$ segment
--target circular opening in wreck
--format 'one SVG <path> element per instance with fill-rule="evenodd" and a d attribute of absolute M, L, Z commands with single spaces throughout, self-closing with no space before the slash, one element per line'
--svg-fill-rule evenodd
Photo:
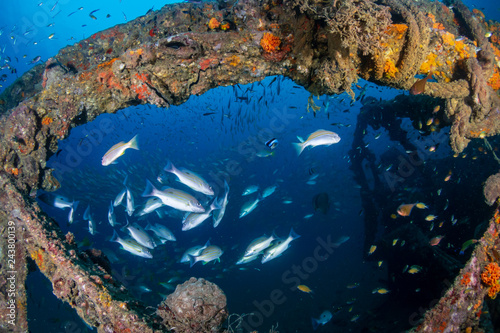
<path fill-rule="evenodd" d="M 57 221 L 63 232 L 73 232 L 80 251 L 96 248 L 109 260 L 112 276 L 127 288 L 129 299 L 136 298 L 154 308 L 178 285 L 193 276 L 215 282 L 227 295 L 229 312 L 244 316 L 241 329 L 264 331 L 279 323 L 278 330 L 312 331 L 311 318 L 320 319 L 323 311 L 331 311 L 332 319 L 317 331 L 333 332 L 377 327 L 386 331 L 400 331 L 413 327 L 449 286 L 470 255 L 475 239 L 479 239 L 486 228 L 491 211 L 484 203 L 481 182 L 497 170 L 492 154 L 497 150 L 494 139 L 489 142 L 490 149 L 481 141 L 473 141 L 462 155 L 454 156 L 448 144 L 449 128 L 443 119 L 429 114 L 440 102 L 427 97 L 414 97 L 398 91 L 363 83 L 356 89 L 356 102 L 345 94 L 336 96 L 313 96 L 287 78 L 275 77 L 248 85 L 216 88 L 179 106 L 165 110 L 148 106 L 131 107 L 110 115 L 101 115 L 92 122 L 73 129 L 71 135 L 59 144 L 59 150 L 48 163 L 62 186 L 56 193 L 38 193 L 41 207 Z M 148 179 L 155 187 L 170 186 L 191 193 L 207 210 L 213 198 L 222 199 L 225 193 L 224 180 L 229 186 L 227 211 L 215 229 L 213 216 L 193 229 L 182 231 L 183 212 L 164 206 L 147 213 L 143 212 L 148 197 L 143 197 Z M 128 238 L 127 219 L 130 226 L 147 229 L 156 224 L 168 227 L 177 241 L 164 241 L 149 229 L 145 231 L 157 246 L 150 250 L 153 258 L 144 258 L 119 249 L 120 245 L 109 240 L 115 231 L 122 238 Z M 237 264 L 252 240 L 265 235 L 285 240 L 293 229 L 300 237 L 289 243 L 290 247 L 278 258 L 261 264 L 262 255 L 252 262 Z M 163 170 L 168 162 L 199 174 L 213 187 L 215 196 L 203 195 L 182 184 L 176 176 Z M 220 262 L 211 261 L 205 265 L 179 262 L 188 248 L 205 244 L 208 240 L 221 248 Z M 336 132 L 342 140 L 332 145 L 307 148 L 299 155 L 293 145 L 319 129 Z M 103 166 L 101 159 L 113 145 L 130 140 L 137 135 L 139 150 L 129 149 L 111 165 Z M 127 193 L 122 203 L 113 208 L 114 228 L 109 221 L 110 207 L 127 188 L 134 202 L 127 208 Z M 53 205 L 54 194 L 67 203 L 80 202 L 73 208 Z"/>

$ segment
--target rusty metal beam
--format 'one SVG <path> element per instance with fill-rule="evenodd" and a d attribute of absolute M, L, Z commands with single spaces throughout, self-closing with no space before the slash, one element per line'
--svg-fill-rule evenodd
<path fill-rule="evenodd" d="M 163 107 L 181 104 L 194 94 L 201 94 L 214 87 L 250 83 L 271 75 L 285 75 L 315 94 L 336 94 L 346 91 L 352 94 L 351 86 L 360 76 L 379 84 L 408 90 L 415 82 L 415 74 L 433 71 L 438 82 L 428 84 L 423 93 L 446 99 L 445 113 L 451 124 L 451 146 L 457 153 L 463 150 L 471 138 L 498 134 L 500 128 L 499 97 L 489 81 L 497 71 L 492 48 L 484 36 L 484 29 L 458 1 L 453 12 L 439 3 L 422 1 L 416 6 L 413 1 L 335 0 L 327 3 L 309 0 L 282 1 L 259 1 L 241 0 L 234 2 L 213 2 L 173 4 L 124 24 L 108 29 L 63 49 L 53 58 L 27 72 L 1 95 L 0 117 L 0 177 L 2 221 L 15 221 L 18 230 L 23 230 L 16 243 L 20 252 L 26 250 L 41 270 L 52 282 L 55 294 L 75 308 L 83 319 L 103 332 L 114 331 L 147 332 L 168 330 L 160 320 L 126 295 L 105 269 L 78 250 L 70 234 L 63 236 L 56 223 L 43 213 L 31 197 L 40 187 L 51 192 L 60 186 L 45 163 L 57 150 L 57 141 L 68 136 L 71 128 L 90 121 L 103 112 L 112 113 L 132 105 L 148 103 Z M 454 17 L 469 29 L 470 35 L 483 50 L 478 52 L 469 45 L 456 44 L 457 26 Z"/>

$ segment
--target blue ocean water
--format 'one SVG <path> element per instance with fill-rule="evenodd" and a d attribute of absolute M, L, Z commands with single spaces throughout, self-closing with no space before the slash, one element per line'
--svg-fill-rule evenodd
<path fill-rule="evenodd" d="M 214 281 L 227 294 L 229 313 L 246 314 L 243 328 L 265 332 L 275 324 L 280 332 L 312 332 L 311 320 L 327 309 L 333 313 L 332 321 L 319 327 L 316 332 L 397 332 L 414 326 L 423 313 L 418 309 L 430 307 L 452 280 L 458 268 L 447 269 L 438 261 L 425 261 L 415 253 L 420 251 L 463 264 L 471 253 L 459 254 L 463 242 L 479 236 L 490 213 L 482 201 L 480 183 L 497 169 L 490 154 L 484 154 L 480 144 L 473 142 L 462 156 L 453 159 L 447 140 L 447 127 L 423 137 L 408 118 L 400 118 L 401 126 L 419 149 L 427 173 L 409 172 L 403 183 L 392 186 L 391 179 L 384 176 L 401 165 L 400 156 L 406 156 L 405 149 L 383 128 L 367 127 L 362 147 L 352 143 L 362 104 L 360 100 L 353 103 L 347 94 L 315 97 L 283 77 L 271 77 L 250 85 L 217 88 L 201 96 L 194 96 L 181 106 L 162 109 L 151 106 L 137 106 L 100 116 L 92 122 L 72 130 L 70 137 L 60 143 L 58 153 L 49 161 L 62 185 L 57 194 L 80 201 L 73 224 L 68 226 L 67 211 L 39 203 L 60 225 L 63 232 L 71 231 L 83 248 L 93 247 L 104 251 L 112 261 L 113 275 L 146 304 L 156 306 L 170 291 L 159 283 L 169 283 L 170 288 L 192 276 Z M 214 229 L 210 220 L 193 230 L 181 231 L 181 217 L 159 218 L 154 212 L 143 219 L 133 216 L 128 219 L 144 227 L 149 222 L 162 223 L 170 228 L 178 240 L 154 248 L 152 260 L 141 258 L 119 249 L 119 244 L 109 241 L 114 231 L 107 221 L 108 205 L 122 189 L 125 176 L 138 208 L 147 200 L 141 196 L 148 179 L 160 187 L 157 179 L 168 160 L 200 174 L 212 184 L 218 195 L 222 190 L 223 179 L 227 179 L 230 189 L 228 209 L 220 225 Z M 17 73 L 3 69 L 6 76 L 5 87 L 33 65 L 28 63 L 37 56 L 45 60 L 63 47 L 104 29 L 133 19 L 163 5 L 153 1 L 116 1 L 104 4 L 96 1 L 30 1 L 4 6 L 1 29 L 2 65 L 8 63 Z M 30 328 L 32 332 L 84 332 L 90 330 L 69 307 L 51 296 L 50 283 L 38 273 L 33 273 L 28 280 Z M 292 227 L 300 236 L 281 257 L 264 264 L 258 260 L 245 265 L 235 265 L 252 239 L 274 233 L 281 238 L 286 238 Z M 208 240 L 224 250 L 219 262 L 190 266 L 178 261 L 188 247 L 203 244 Z M 291 144 L 319 129 L 331 130 L 339 134 L 341 142 L 330 146 L 307 149 L 298 157 Z M 388 171 L 375 178 L 367 162 L 363 167 L 372 193 L 361 187 L 352 170 L 352 158 L 365 147 L 373 153 L 378 169 Z M 260 189 L 276 185 L 276 192 L 264 199 L 252 213 L 239 219 L 242 204 L 258 196 L 241 197 L 248 185 L 258 185 Z M 101 158 L 112 145 L 136 135 L 141 150 L 129 150 L 113 165 L 102 167 Z M 354 89 L 358 97 L 364 91 L 365 99 L 388 100 L 408 92 L 379 87 L 361 80 Z M 426 210 L 414 209 L 411 218 L 391 219 L 400 204 L 421 201 L 430 207 Z M 326 215 L 314 211 L 313 198 L 320 193 L 328 193 L 329 209 Z M 467 5 L 485 9 L 487 19 L 498 19 L 500 13 L 493 3 L 476 1 Z M 379 214 L 370 221 L 361 197 L 368 194 L 376 200 Z M 83 213 L 89 205 L 96 220 L 97 235 L 90 235 Z M 260 157 L 256 155 L 272 137 L 280 141 L 272 156 Z M 123 206 L 115 208 L 118 224 L 125 225 L 127 217 Z M 445 236 L 439 246 L 432 247 L 427 243 L 433 236 Z M 325 246 L 345 236 L 350 238 L 338 248 Z M 307 108 L 309 98 L 322 109 L 315 113 Z M 307 285 L 314 293 L 308 294 L 294 288 L 298 284 Z M 420 273 L 408 274 L 408 266 L 421 266 Z M 169 186 L 183 188 L 171 176 Z M 424 221 L 429 214 L 437 215 L 436 221 Z M 388 294 L 372 293 L 379 288 L 388 289 Z M 378 246 L 372 255 L 367 255 L 371 245 Z M 401 231 L 401 225 L 409 225 L 410 233 Z M 120 236 L 127 234 L 115 227 Z M 451 171 L 450 181 L 444 180 Z M 382 179 L 382 186 L 374 180 Z"/>

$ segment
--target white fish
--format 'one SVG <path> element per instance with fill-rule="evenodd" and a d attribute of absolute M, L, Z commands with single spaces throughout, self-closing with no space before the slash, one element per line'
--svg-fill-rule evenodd
<path fill-rule="evenodd" d="M 194 212 L 187 214 L 183 221 L 182 222 L 182 231 L 186 231 L 194 228 L 202 224 L 210 215 L 213 210 L 217 209 L 221 208 L 220 207 L 216 201 L 214 200 L 210 206 L 205 212 L 201 213 L 194 213 Z"/>
<path fill-rule="evenodd" d="M 180 264 L 181 263 L 189 262 L 189 255 L 196 256 L 197 256 L 206 248 L 210 245 L 210 242 L 208 240 L 205 245 L 201 246 L 200 245 L 196 246 L 194 246 L 185 251 L 180 260 Z"/>
<path fill-rule="evenodd" d="M 251 200 L 247 202 L 244 204 L 243 205 L 240 211 L 239 218 L 241 218 L 247 215 L 253 211 L 257 206 L 260 200 L 260 196 L 255 199 L 256 200 Z"/>
<path fill-rule="evenodd" d="M 264 263 L 274 259 L 278 257 L 284 253 L 289 247 L 290 242 L 300 237 L 300 235 L 296 234 L 292 228 L 289 235 L 286 239 L 267 249 L 264 254 L 261 262 Z"/>
<path fill-rule="evenodd" d="M 70 208 L 73 206 L 74 202 L 70 202 L 66 197 L 59 195 L 55 195 L 51 193 L 44 193 L 40 195 L 37 198 L 46 204 L 50 205 L 56 208 L 63 209 Z"/>
<path fill-rule="evenodd" d="M 91 235 L 95 235 L 97 233 L 96 230 L 96 225 L 94 221 L 93 221 L 91 217 L 90 217 L 88 221 L 89 232 Z"/>
<path fill-rule="evenodd" d="M 114 207 L 115 207 L 119 206 L 122 202 L 125 196 L 127 190 L 126 186 L 116 197 L 113 203 Z"/>
<path fill-rule="evenodd" d="M 237 261 L 236 264 L 237 265 L 245 264 L 253 261 L 256 260 L 261 253 L 261 251 L 250 256 L 244 256 Z"/>
<path fill-rule="evenodd" d="M 225 213 L 225 212 L 228 202 L 229 186 L 226 181 L 225 179 L 224 182 L 225 190 L 224 197 L 220 199 L 217 203 L 221 208 L 219 210 L 215 210 L 212 214 L 213 218 L 213 227 L 216 228 L 220 223 Z"/>
<path fill-rule="evenodd" d="M 128 215 L 131 217 L 135 209 L 134 204 L 134 199 L 132 194 L 130 190 L 127 187 L 126 196 L 126 210 Z"/>
<path fill-rule="evenodd" d="M 110 241 L 117 242 L 121 245 L 123 249 L 135 255 L 146 258 L 150 258 L 154 257 L 152 255 L 147 248 L 143 246 L 138 243 L 133 239 L 127 239 L 125 240 L 119 237 L 115 230 L 114 229 L 114 233 Z"/>
<path fill-rule="evenodd" d="M 157 197 L 166 205 L 182 211 L 186 211 L 195 212 L 201 213 L 205 211 L 201 204 L 194 197 L 187 193 L 173 188 L 168 187 L 160 191 L 153 186 L 149 180 L 147 180 L 147 185 L 145 190 L 142 196 L 147 197 L 153 196 Z"/>
<path fill-rule="evenodd" d="M 163 206 L 163 205 L 162 201 L 158 198 L 157 197 L 153 197 L 148 199 L 142 210 L 137 213 L 137 216 L 142 216 L 150 213 Z"/>
<path fill-rule="evenodd" d="M 108 220 L 111 226 L 114 227 L 116 224 L 116 218 L 114 212 L 113 200 L 112 202 L 111 200 L 110 206 L 108 212 Z"/>
<path fill-rule="evenodd" d="M 153 239 L 141 228 L 137 225 L 133 226 L 127 226 L 127 228 L 129 232 L 133 239 L 134 239 L 141 245 L 150 249 L 154 249 L 156 245 Z"/>
<path fill-rule="evenodd" d="M 79 201 L 74 201 L 71 206 L 70 211 L 68 215 L 68 224 L 71 225 L 74 221 L 74 213 L 76 210 L 79 203 Z"/>
<path fill-rule="evenodd" d="M 198 192 L 211 196 L 214 195 L 214 191 L 204 179 L 200 176 L 193 172 L 186 169 L 182 168 L 177 169 L 169 160 L 167 165 L 164 169 L 164 171 L 172 173 L 177 176 L 178 180 L 183 184 Z"/>
<path fill-rule="evenodd" d="M 128 142 L 120 142 L 111 147 L 105 154 L 102 159 L 102 165 L 105 166 L 109 165 L 112 163 L 121 156 L 123 155 L 126 149 L 131 148 L 137 150 L 139 150 L 137 139 L 137 135 L 136 135 Z"/>
<path fill-rule="evenodd" d="M 174 235 L 168 228 L 161 224 L 157 223 L 153 225 L 149 224 L 145 227 L 145 230 L 149 230 L 154 232 L 155 233 L 157 237 L 170 241 L 176 241 L 176 237 Z"/>
<path fill-rule="evenodd" d="M 244 196 L 249 195 L 258 191 L 259 190 L 259 186 L 255 185 L 251 185 L 247 187 L 242 194 L 242 196 Z"/>
<path fill-rule="evenodd" d="M 248 246 L 245 252 L 244 256 L 247 257 L 252 256 L 263 251 L 268 248 L 271 244 L 277 238 L 273 235 L 269 237 L 265 236 L 264 236 L 254 239 Z"/>
<path fill-rule="evenodd" d="M 341 139 L 338 134 L 330 131 L 322 130 L 318 130 L 311 134 L 310 134 L 306 141 L 299 143 L 293 143 L 293 144 L 299 156 L 305 148 L 310 146 L 311 147 L 321 146 L 322 145 L 329 146 L 332 144 L 338 143 Z"/>
<path fill-rule="evenodd" d="M 223 254 L 223 250 L 219 247 L 214 245 L 210 245 L 204 249 L 200 254 L 196 256 L 188 255 L 190 263 L 190 267 L 192 267 L 195 263 L 199 261 L 203 261 L 205 263 L 215 260 L 219 260 L 220 256 Z"/>
<path fill-rule="evenodd" d="M 277 187 L 275 184 L 274 186 L 270 186 L 264 189 L 262 193 L 262 198 L 265 198 L 269 196 L 274 193 Z"/>

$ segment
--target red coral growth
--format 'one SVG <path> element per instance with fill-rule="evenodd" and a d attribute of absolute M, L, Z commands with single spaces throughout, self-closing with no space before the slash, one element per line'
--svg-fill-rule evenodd
<path fill-rule="evenodd" d="M 219 60 L 216 58 L 212 58 L 210 59 L 205 59 L 203 60 L 199 63 L 201 71 L 205 71 L 208 67 L 215 66 L 219 63 Z"/>
<path fill-rule="evenodd" d="M 148 75 L 143 73 L 141 74 L 136 73 L 135 75 L 136 79 L 140 81 L 140 83 L 138 84 L 132 84 L 131 88 L 132 88 L 133 91 L 137 93 L 139 99 L 145 99 L 152 94 L 147 84 L 151 84 Z"/>
<path fill-rule="evenodd" d="M 460 284 L 465 286 L 469 285 L 471 281 L 470 277 L 470 273 L 468 272 L 464 274 L 461 280 Z"/>
<path fill-rule="evenodd" d="M 482 282 L 489 286 L 490 286 L 488 294 L 492 299 L 496 298 L 497 293 L 500 291 L 500 267 L 496 262 L 492 262 L 486 266 L 484 270 L 481 275 Z"/>
<path fill-rule="evenodd" d="M 42 125 L 48 125 L 52 123 L 53 121 L 53 119 L 51 117 L 47 116 L 45 116 L 42 120 Z"/>
<path fill-rule="evenodd" d="M 264 50 L 266 52 L 271 53 L 279 50 L 279 45 L 280 47 L 281 42 L 280 38 L 270 33 L 266 32 L 260 42 L 260 44 Z"/>

